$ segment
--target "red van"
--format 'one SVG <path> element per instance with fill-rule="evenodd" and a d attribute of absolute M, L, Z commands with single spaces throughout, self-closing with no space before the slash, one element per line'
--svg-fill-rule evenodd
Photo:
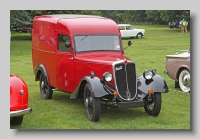
<path fill-rule="evenodd" d="M 69 98 L 83 97 L 86 114 L 89 120 L 95 122 L 99 121 L 101 108 L 125 108 L 144 107 L 145 112 L 153 116 L 159 115 L 161 108 L 161 93 L 168 93 L 168 87 L 163 77 L 157 74 L 155 69 L 151 70 L 145 70 L 143 74 L 139 77 L 136 77 L 136 64 L 124 55 L 124 49 L 122 44 L 120 31 L 118 25 L 112 20 L 101 16 L 85 15 L 62 14 L 60 15 L 43 15 L 34 17 L 32 35 L 32 55 L 33 69 L 35 76 L 35 81 L 39 81 L 40 90 L 42 98 L 47 99 L 51 99 L 53 94 L 53 90 L 59 90 L 71 94 Z M 127 45 L 131 46 L 131 41 L 129 41 Z"/>

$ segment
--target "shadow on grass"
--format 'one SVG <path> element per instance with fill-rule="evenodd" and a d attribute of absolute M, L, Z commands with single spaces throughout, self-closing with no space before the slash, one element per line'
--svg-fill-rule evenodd
<path fill-rule="evenodd" d="M 83 106 L 84 103 L 83 98 L 70 99 L 70 94 L 65 93 L 60 91 L 54 91 L 53 93 L 52 100 L 56 102 L 57 103 L 61 103 L 65 105 L 72 105 Z"/>
<path fill-rule="evenodd" d="M 141 111 L 141 107 L 137 108 L 129 108 L 125 109 L 115 108 L 108 108 L 110 109 L 105 108 L 101 108 L 101 116 L 105 118 L 107 117 L 109 119 L 120 119 L 121 117 L 129 119 L 130 117 L 134 118 L 141 117 L 147 117 L 147 115 L 142 106 L 142 110 Z M 84 110 L 84 102 L 83 98 L 70 99 L 70 95 L 63 92 L 56 92 L 55 90 L 52 100 L 55 101 L 57 102 L 55 103 L 60 103 L 60 105 L 69 106 L 77 107 L 78 109 L 82 107 Z"/>

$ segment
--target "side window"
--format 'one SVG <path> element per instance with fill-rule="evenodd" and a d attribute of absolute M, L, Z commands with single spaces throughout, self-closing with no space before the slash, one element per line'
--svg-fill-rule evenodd
<path fill-rule="evenodd" d="M 125 30 L 125 27 L 123 26 L 119 26 L 120 30 Z"/>
<path fill-rule="evenodd" d="M 67 36 L 59 34 L 58 37 L 58 50 L 62 52 L 71 52 L 71 47 L 67 47 L 65 46 L 65 42 L 70 42 L 70 38 Z"/>
<path fill-rule="evenodd" d="M 127 30 L 131 30 L 133 28 L 131 26 L 127 26 L 126 29 Z"/>

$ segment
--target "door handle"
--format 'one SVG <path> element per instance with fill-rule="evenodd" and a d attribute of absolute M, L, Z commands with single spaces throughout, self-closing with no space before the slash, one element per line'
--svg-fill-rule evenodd
<path fill-rule="evenodd" d="M 72 60 L 75 58 L 72 57 L 68 59 Z"/>

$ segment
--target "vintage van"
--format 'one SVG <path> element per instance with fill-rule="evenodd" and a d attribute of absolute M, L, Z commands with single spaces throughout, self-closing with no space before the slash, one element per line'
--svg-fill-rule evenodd
<path fill-rule="evenodd" d="M 84 105 L 87 117 L 91 121 L 96 122 L 100 120 L 100 116 L 101 108 L 125 108 L 144 107 L 145 112 L 153 116 L 158 116 L 160 112 L 162 102 L 161 93 L 168 93 L 168 87 L 163 77 L 157 74 L 155 69 L 151 70 L 144 70 L 144 74 L 139 77 L 136 77 L 136 64 L 124 55 L 124 49 L 122 43 L 120 31 L 118 25 L 113 20 L 99 16 L 87 15 L 59 14 L 57 15 L 43 15 L 34 17 L 32 35 L 32 56 L 33 70 L 35 77 L 35 81 L 39 81 L 39 87 L 42 98 L 51 100 L 54 90 L 58 90 L 70 94 L 70 98 L 84 97 Z M 127 45 L 131 46 L 131 41 L 129 41 Z"/>

